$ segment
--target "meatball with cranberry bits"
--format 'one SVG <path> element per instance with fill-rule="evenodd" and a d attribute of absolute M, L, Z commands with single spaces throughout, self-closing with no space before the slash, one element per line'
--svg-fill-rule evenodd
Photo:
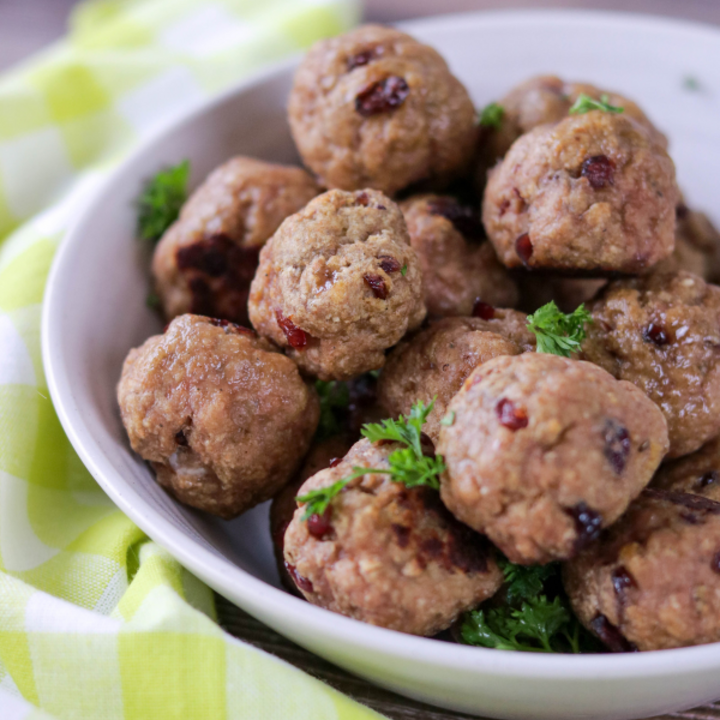
<path fill-rule="evenodd" d="M 321 41 L 308 52 L 296 73 L 289 101 L 289 117 L 292 134 L 304 163 L 314 172 L 322 186 L 350 190 L 372 187 L 391 195 L 412 184 L 425 180 L 441 186 L 468 167 L 476 140 L 475 111 L 466 89 L 451 73 L 442 57 L 432 48 L 395 29 L 367 25 L 340 36 Z"/>
<path fill-rule="evenodd" d="M 452 420 L 441 427 L 438 448 L 447 466 L 441 480 L 441 496 L 446 506 L 458 519 L 488 536 L 513 563 L 540 564 L 573 556 L 605 527 L 613 523 L 650 480 L 666 452 L 668 444 L 666 423 L 657 406 L 632 384 L 618 381 L 596 365 L 548 354 L 528 353 L 517 356 L 495 358 L 475 369 L 448 407 Z"/>
<path fill-rule="evenodd" d="M 324 380 L 346 380 L 384 366 L 385 350 L 396 344 L 408 331 L 420 325 L 426 314 L 423 298 L 422 278 L 417 257 L 410 245 L 406 225 L 398 206 L 381 193 L 373 190 L 350 192 L 332 190 L 314 199 L 300 212 L 287 219 L 261 252 L 260 265 L 251 287 L 249 310 L 251 323 L 259 333 L 287 350 L 303 371 Z"/>
<path fill-rule="evenodd" d="M 156 291 L 160 299 L 164 315 L 169 320 L 184 313 L 193 313 L 226 319 L 248 325 L 247 303 L 250 283 L 257 267 L 260 249 L 285 218 L 300 209 L 319 193 L 319 189 L 309 174 L 300 168 L 269 163 L 244 157 L 236 157 L 217 168 L 187 201 L 178 220 L 167 231 L 156 248 L 152 266 Z"/>
<path fill-rule="evenodd" d="M 134 451 L 154 466 L 158 482 L 183 503 L 229 519 L 272 497 L 290 479 L 307 450 L 318 422 L 319 406 L 316 391 L 302 380 L 295 364 L 251 330 L 223 321 L 185 314 L 173 321 L 163 335 L 151 337 L 139 348 L 131 350 L 125 362 L 117 391 L 122 420 Z"/>
<path fill-rule="evenodd" d="M 676 263 L 667 267 L 675 270 L 686 270 L 700 276 L 707 281 L 717 284 L 720 280 L 720 235 L 708 217 L 704 213 L 690 209 L 681 201 L 676 210 L 677 225 L 676 230 L 676 250 L 672 257 L 667 261 Z"/>
<path fill-rule="evenodd" d="M 602 110 L 592 110 L 565 119 L 555 125 L 540 126 L 516 141 L 502 162 L 491 171 L 484 196 L 483 221 L 500 259 L 506 266 L 587 275 L 643 272 L 671 254 L 674 248 L 675 210 L 678 198 L 674 165 L 664 149 L 636 122 L 624 114 Z"/>
<path fill-rule="evenodd" d="M 602 533 L 599 539 L 564 567 L 564 584 L 575 612 L 581 621 L 613 650 L 653 650 L 690 646 L 720 641 L 720 441 L 714 440 L 695 453 L 662 466 L 652 483 L 630 507 L 618 523 Z"/>
<path fill-rule="evenodd" d="M 687 272 L 681 272 L 673 275 L 655 274 L 642 278 L 614 281 L 587 307 L 595 321 L 588 328 L 587 337 L 582 347 L 582 358 L 599 365 L 619 379 L 632 382 L 660 407 L 668 423 L 671 457 L 678 457 L 692 452 L 720 433 L 720 289 Z"/>
<path fill-rule="evenodd" d="M 519 300 L 515 283 L 497 258 L 493 246 L 487 241 L 479 216 L 472 208 L 461 205 L 453 197 L 421 194 L 400 204 L 407 224 L 411 243 L 418 255 L 423 276 L 426 306 L 430 316 L 470 316 L 476 302 L 512 308 Z"/>
<path fill-rule="evenodd" d="M 484 187 L 487 171 L 500 159 L 504 157 L 512 145 L 520 136 L 541 125 L 556 123 L 567 117 L 572 107 L 582 95 L 596 101 L 604 101 L 613 106 L 623 108 L 625 114 L 635 120 L 647 130 L 661 147 L 667 148 L 667 139 L 652 123 L 638 106 L 627 98 L 614 92 L 602 90 L 588 83 L 566 82 L 555 76 L 540 76 L 529 79 L 514 88 L 501 100 L 488 106 L 481 114 L 481 127 L 479 161 L 477 175 L 478 187 Z"/>
<path fill-rule="evenodd" d="M 524 314 L 511 310 L 496 309 L 487 304 L 477 309 L 481 316 L 464 318 L 447 318 L 434 322 L 413 337 L 401 343 L 391 352 L 378 384 L 379 401 L 390 417 L 408 414 L 415 403 L 419 400 L 426 404 L 436 398 L 423 430 L 431 439 L 437 440 L 448 405 L 465 380 L 476 367 L 493 358 L 502 355 L 515 355 L 535 349 L 535 337 L 526 327 L 527 318 Z"/>
<path fill-rule="evenodd" d="M 389 456 L 400 447 L 397 443 L 373 443 L 364 439 L 356 443 L 340 463 L 311 477 L 300 489 L 300 504 L 285 534 L 285 559 L 289 570 L 303 594 L 311 603 L 371 624 L 417 635 L 431 636 L 450 626 L 460 613 L 474 607 L 494 594 L 503 582 L 488 541 L 454 519 L 441 503 L 437 491 L 428 487 L 408 487 L 379 472 L 390 468 Z M 327 489 L 349 477 L 353 477 L 331 501 L 322 515 L 315 514 L 304 520 L 306 508 L 303 498 L 315 491 Z"/>

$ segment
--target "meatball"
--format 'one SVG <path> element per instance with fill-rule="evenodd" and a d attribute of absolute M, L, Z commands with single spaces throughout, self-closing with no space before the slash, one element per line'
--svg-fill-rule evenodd
<path fill-rule="evenodd" d="M 425 316 L 421 273 L 417 257 L 410 245 L 405 221 L 398 207 L 380 192 L 369 190 L 352 193 L 332 190 L 314 199 L 300 212 L 285 220 L 261 253 L 260 265 L 252 284 L 249 304 L 250 320 L 257 331 L 287 350 L 303 371 L 325 380 L 344 380 L 384 366 L 384 351 L 398 342 L 407 332 L 420 324 Z"/>
<path fill-rule="evenodd" d="M 172 322 L 164 334 L 150 338 L 139 348 L 131 350 L 125 362 L 118 388 L 118 400 L 124 425 L 134 451 L 153 464 L 159 482 L 183 503 L 229 519 L 272 497 L 290 478 L 307 450 L 319 419 L 318 395 L 301 378 L 294 363 L 248 329 L 223 321 L 185 314 Z"/>
<path fill-rule="evenodd" d="M 408 415 L 413 405 L 419 400 L 427 404 L 435 397 L 435 403 L 422 430 L 435 441 L 440 431 L 440 423 L 447 413 L 447 406 L 470 374 L 478 365 L 500 355 L 516 355 L 535 348 L 535 337 L 526 327 L 526 317 L 523 313 L 484 306 L 484 317 L 448 318 L 434 322 L 410 339 L 399 344 L 391 353 L 378 383 L 379 400 L 389 416 Z"/>
<path fill-rule="evenodd" d="M 436 51 L 395 29 L 369 25 L 318 43 L 309 51 L 296 73 L 289 101 L 289 117 L 292 134 L 304 162 L 318 177 L 324 187 L 351 190 L 372 187 L 391 195 L 413 183 L 428 181 L 441 185 L 465 169 L 472 155 L 476 140 L 475 109 L 466 89 L 450 72 L 445 62 Z"/>
<path fill-rule="evenodd" d="M 676 247 L 672 257 L 663 263 L 663 269 L 672 270 L 686 270 L 702 277 L 707 281 L 717 284 L 720 280 L 720 235 L 707 216 L 701 212 L 690 210 L 682 202 L 676 209 L 677 224 L 676 233 Z"/>
<path fill-rule="evenodd" d="M 594 320 L 587 328 L 588 335 L 582 347 L 582 358 L 598 364 L 617 378 L 632 382 L 660 407 L 667 421 L 670 440 L 670 457 L 676 457 L 690 453 L 720 433 L 720 289 L 687 272 L 681 272 L 674 275 L 654 274 L 647 277 L 612 282 L 588 307 Z"/>
<path fill-rule="evenodd" d="M 517 284 L 520 290 L 521 299 L 519 305 L 523 311 L 531 313 L 553 300 L 560 310 L 566 313 L 571 313 L 581 304 L 586 303 L 596 295 L 608 282 L 603 279 L 575 278 L 518 271 Z"/>
<path fill-rule="evenodd" d="M 540 126 L 517 140 L 503 161 L 490 172 L 484 198 L 483 222 L 501 260 L 506 266 L 600 275 L 614 272 L 637 273 L 644 271 L 672 253 L 674 247 L 675 211 L 678 195 L 673 162 L 662 147 L 655 142 L 639 124 L 624 115 L 595 110 L 584 114 L 568 117 L 557 124 Z"/>
<path fill-rule="evenodd" d="M 475 369 L 449 406 L 455 422 L 441 427 L 438 448 L 448 468 L 441 478 L 441 497 L 448 508 L 459 520 L 486 534 L 513 563 L 534 564 L 572 557 L 584 544 L 596 537 L 601 528 L 613 523 L 650 480 L 668 448 L 667 431 L 662 413 L 633 384 L 618 381 L 595 365 L 548 354 L 528 353 L 519 356 L 495 358 Z"/>
<path fill-rule="evenodd" d="M 273 499 L 270 510 L 270 530 L 276 562 L 280 579 L 284 587 L 294 594 L 302 596 L 287 570 L 284 559 L 284 535 L 297 507 L 296 497 L 301 486 L 310 477 L 331 465 L 343 457 L 354 444 L 349 435 L 335 435 L 324 440 L 316 441 L 311 448 L 300 470 L 294 479 L 284 487 L 280 491 Z"/>
<path fill-rule="evenodd" d="M 249 287 L 258 263 L 259 250 L 286 217 L 299 210 L 320 191 L 310 175 L 300 168 L 273 164 L 244 157 L 236 157 L 218 167 L 192 195 L 183 208 L 179 219 L 168 229 L 155 250 L 152 267 L 156 290 L 160 298 L 164 314 L 168 320 L 184 313 L 194 313 L 222 318 L 243 324 L 248 324 L 247 306 Z"/>
<path fill-rule="evenodd" d="M 495 593 L 503 581 L 487 540 L 455 520 L 441 504 L 437 492 L 426 487 L 408 488 L 385 475 L 369 473 L 352 480 L 332 502 L 325 514 L 303 521 L 304 507 L 298 508 L 285 534 L 285 561 L 299 588 L 311 603 L 368 623 L 412 634 L 430 636 L 450 626 L 460 613 L 475 606 Z M 354 468 L 389 468 L 388 456 L 400 446 L 393 443 L 380 446 L 361 439 L 340 463 L 313 476 L 299 490 L 300 495 L 330 485 L 352 473 Z"/>
<path fill-rule="evenodd" d="M 468 316 L 472 314 L 474 304 L 479 301 L 504 307 L 513 307 L 518 301 L 517 289 L 509 274 L 498 260 L 492 245 L 487 241 L 479 218 L 471 208 L 462 206 L 452 197 L 433 195 L 419 195 L 400 204 L 408 227 L 411 245 L 417 252 L 422 270 L 427 310 L 431 316 Z"/>
<path fill-rule="evenodd" d="M 599 539 L 564 567 L 564 583 L 574 609 L 581 621 L 614 650 L 653 650 L 688 646 L 720 641 L 720 441 L 715 440 L 693 454 L 663 466 L 650 487 L 642 493 L 616 525 L 603 532 Z"/>
<path fill-rule="evenodd" d="M 634 102 L 616 93 L 605 91 L 586 83 L 565 82 L 556 76 L 540 76 L 529 79 L 511 90 L 498 104 L 504 109 L 500 127 L 496 129 L 484 128 L 480 138 L 478 178 L 480 188 L 484 185 L 487 170 L 503 157 L 519 137 L 540 125 L 557 123 L 566 117 L 580 95 L 584 94 L 598 101 L 606 94 L 610 104 L 624 108 L 624 114 L 641 124 L 661 147 L 667 149 L 667 139 L 654 126 L 643 112 Z"/>

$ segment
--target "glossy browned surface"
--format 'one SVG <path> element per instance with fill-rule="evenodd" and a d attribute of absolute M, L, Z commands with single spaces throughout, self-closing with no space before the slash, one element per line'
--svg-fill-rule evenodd
<path fill-rule="evenodd" d="M 224 327 L 204 317 L 185 315 L 174 320 L 163 335 L 151 337 L 139 348 L 129 351 L 118 387 L 118 398 L 123 422 L 134 451 L 153 464 L 159 481 L 182 502 L 228 519 L 272 497 L 289 479 L 304 457 L 319 419 L 319 404 L 315 391 L 302 380 L 295 364 L 251 331 L 226 323 Z"/>
<path fill-rule="evenodd" d="M 292 133 L 303 160 L 324 187 L 351 190 L 369 187 L 379 189 L 391 196 L 409 184 L 430 180 L 441 184 L 467 166 L 471 158 L 476 135 L 474 107 L 465 89 L 451 73 L 442 57 L 433 49 L 394 29 L 368 25 L 315 44 L 307 54 L 296 72 L 289 103 L 289 116 Z"/>
<path fill-rule="evenodd" d="M 397 205 L 379 191 L 367 190 L 354 193 L 332 190 L 314 199 L 303 210 L 287 219 L 261 252 L 260 266 L 251 287 L 250 318 L 256 330 L 286 350 L 303 371 L 325 380 L 345 380 L 384 366 L 386 349 L 393 346 L 410 330 L 418 326 L 425 316 L 421 272 L 415 251 L 410 247 L 406 224 Z M 287 332 L 277 322 L 282 316 L 306 334 L 306 342 L 300 347 L 291 345 Z M 366 281 L 367 276 L 377 277 L 384 289 L 384 298 Z"/>
<path fill-rule="evenodd" d="M 369 623 L 417 635 L 433 635 L 449 626 L 462 611 L 473 607 L 496 592 L 502 581 L 488 541 L 456 521 L 441 504 L 437 492 L 424 487 L 411 489 L 380 474 L 368 474 L 355 479 L 331 502 L 330 531 L 320 539 L 310 533 L 306 522 L 302 522 L 303 507 L 298 508 L 285 535 L 285 559 L 304 580 L 303 594 L 312 603 Z M 349 475 L 354 467 L 388 468 L 387 456 L 399 446 L 391 443 L 379 446 L 362 439 L 353 446 L 342 462 L 311 477 L 300 489 L 301 494 L 313 489 L 327 486 Z"/>
<path fill-rule="evenodd" d="M 450 510 L 462 521 L 488 536 L 512 562 L 532 564 L 570 557 L 601 528 L 614 522 L 649 481 L 667 450 L 667 433 L 664 419 L 658 408 L 630 383 L 619 382 L 597 366 L 553 355 L 528 353 L 519 356 L 495 358 L 475 369 L 447 409 L 454 414 L 453 424 L 441 427 L 438 448 L 448 467 L 442 478 L 442 499 Z"/>
<path fill-rule="evenodd" d="M 642 650 L 672 648 L 720 641 L 720 452 L 720 442 L 715 440 L 693 454 L 662 466 L 649 489 L 633 502 L 628 511 L 618 523 L 603 533 L 598 541 L 565 567 L 564 580 L 574 608 L 581 620 L 587 625 L 599 614 L 606 616 L 625 638 Z"/>
<path fill-rule="evenodd" d="M 689 273 L 681 272 L 675 275 L 652 275 L 646 278 L 612 282 L 589 307 L 595 322 L 588 326 L 588 337 L 582 348 L 582 357 L 600 365 L 617 378 L 632 382 L 660 407 L 667 420 L 670 438 L 670 456 L 679 456 L 692 452 L 720 432 L 720 289 Z"/>

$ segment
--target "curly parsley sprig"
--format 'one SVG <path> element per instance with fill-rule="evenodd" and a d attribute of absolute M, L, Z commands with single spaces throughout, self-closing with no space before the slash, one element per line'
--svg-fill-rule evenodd
<path fill-rule="evenodd" d="M 306 504 L 303 520 L 307 519 L 314 514 L 322 515 L 336 496 L 353 480 L 364 475 L 377 474 L 387 474 L 392 481 L 404 483 L 409 488 L 425 485 L 439 490 L 439 476 L 446 469 L 442 456 L 427 457 L 423 452 L 422 443 L 422 428 L 434 405 L 434 399 L 427 405 L 419 401 L 413 406 L 409 415 L 364 425 L 361 432 L 363 436 L 372 442 L 387 441 L 396 442 L 404 446 L 393 451 L 388 457 L 389 468 L 373 468 L 353 467 L 352 475 L 337 481 L 328 487 L 312 490 L 304 495 L 296 497 L 297 502 Z"/>
<path fill-rule="evenodd" d="M 598 110 L 606 112 L 618 114 L 624 112 L 624 107 L 610 105 L 608 94 L 602 94 L 599 101 L 594 99 L 585 93 L 581 93 L 569 111 L 569 115 L 584 114 L 593 110 Z"/>
<path fill-rule="evenodd" d="M 480 113 L 479 118 L 479 123 L 481 127 L 484 127 L 497 129 L 501 127 L 505 111 L 503 107 L 497 103 L 493 102 L 484 107 Z"/>
<path fill-rule="evenodd" d="M 582 342 L 586 336 L 585 324 L 594 322 L 591 316 L 582 303 L 572 314 L 562 313 L 553 300 L 539 309 L 527 318 L 527 328 L 535 334 L 537 342 L 537 353 L 548 353 L 568 357 L 574 352 L 578 351 Z"/>
<path fill-rule="evenodd" d="M 190 164 L 187 159 L 177 165 L 160 171 L 146 182 L 138 202 L 138 234 L 141 239 L 153 242 L 157 242 L 164 233 L 177 218 L 183 205 L 187 198 L 187 188 L 190 170 Z"/>

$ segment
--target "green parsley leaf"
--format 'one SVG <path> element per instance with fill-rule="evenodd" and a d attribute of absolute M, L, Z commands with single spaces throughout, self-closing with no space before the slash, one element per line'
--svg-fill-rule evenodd
<path fill-rule="evenodd" d="M 497 129 L 501 127 L 503 117 L 505 112 L 503 107 L 495 102 L 492 102 L 483 108 L 480 114 L 479 122 L 480 126 Z"/>
<path fill-rule="evenodd" d="M 151 309 L 156 310 L 161 307 L 161 302 L 159 296 L 153 292 L 149 292 L 146 298 L 146 306 Z"/>
<path fill-rule="evenodd" d="M 181 209 L 187 198 L 187 185 L 189 177 L 190 166 L 189 161 L 185 160 L 176 166 L 162 170 L 144 184 L 142 193 L 138 201 L 138 234 L 141 239 L 153 242 L 157 242 L 164 233 L 177 218 Z"/>
<path fill-rule="evenodd" d="M 582 304 L 571 314 L 562 313 L 553 300 L 539 309 L 527 318 L 527 327 L 535 334 L 537 341 L 537 352 L 553 354 L 568 357 L 579 349 L 582 342 L 586 338 L 585 324 L 593 322 L 590 314 Z"/>
<path fill-rule="evenodd" d="M 406 264 L 405 263 L 401 269 L 401 274 L 404 278 L 407 274 L 408 270 L 408 265 Z"/>
<path fill-rule="evenodd" d="M 350 395 L 348 387 L 345 383 L 337 381 L 325 381 L 317 380 L 315 385 L 320 401 L 320 418 L 315 439 L 322 440 L 342 432 L 344 428 L 343 417 L 350 403 Z"/>
<path fill-rule="evenodd" d="M 440 425 L 442 426 L 449 427 L 453 425 L 455 420 L 455 411 L 450 411 L 447 415 L 440 420 Z"/>
<path fill-rule="evenodd" d="M 696 92 L 701 90 L 702 86 L 700 82 L 696 77 L 692 76 L 685 76 L 683 79 L 683 88 L 689 91 Z"/>
<path fill-rule="evenodd" d="M 593 110 L 600 110 L 606 112 L 615 113 L 619 114 L 625 112 L 623 107 L 614 106 L 609 103 L 609 95 L 603 94 L 600 100 L 596 100 L 585 94 L 581 93 L 574 104 L 569 111 L 569 115 L 584 114 Z"/>
<path fill-rule="evenodd" d="M 504 575 L 505 581 L 507 603 L 514 604 L 519 601 L 530 600 L 538 597 L 543 591 L 546 582 L 557 574 L 557 567 L 553 564 L 530 566 L 523 566 L 512 563 L 503 557 L 498 557 L 498 563 Z"/>
<path fill-rule="evenodd" d="M 298 503 L 302 503 L 306 504 L 305 510 L 302 519 L 304 521 L 314 514 L 322 515 L 327 509 L 332 500 L 343 490 L 348 483 L 355 479 L 371 472 L 373 472 L 365 468 L 354 467 L 352 475 L 339 480 L 329 486 L 312 490 L 301 496 L 296 496 L 295 499 Z"/>

